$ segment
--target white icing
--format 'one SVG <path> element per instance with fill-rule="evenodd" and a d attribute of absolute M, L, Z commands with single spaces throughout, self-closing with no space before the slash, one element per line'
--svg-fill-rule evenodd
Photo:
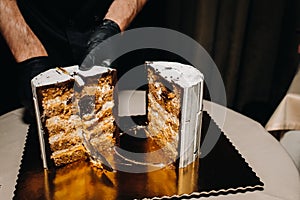
<path fill-rule="evenodd" d="M 83 122 L 84 125 L 89 127 L 90 126 L 97 122 L 98 120 L 98 118 L 93 118 L 93 119 L 86 121 Z"/>
<path fill-rule="evenodd" d="M 108 123 L 113 123 L 114 121 L 114 117 L 112 116 L 108 116 L 110 117 L 107 117 L 102 121 L 98 123 L 98 127 L 99 125 L 100 127 L 103 126 Z"/>
<path fill-rule="evenodd" d="M 155 82 L 154 85 L 156 88 L 160 87 L 160 83 L 159 82 Z"/>
<path fill-rule="evenodd" d="M 89 70 L 85 71 L 81 71 L 77 65 L 74 66 L 66 67 L 61 68 L 63 70 L 55 68 L 47 70 L 48 71 L 43 72 L 36 76 L 31 80 L 33 88 L 34 87 L 38 87 L 46 85 L 50 85 L 66 81 L 72 79 L 76 78 L 77 83 L 81 86 L 84 85 L 84 81 L 75 74 L 77 74 L 83 77 L 88 77 L 97 75 L 102 76 L 100 75 L 109 71 L 115 71 L 115 69 L 109 68 L 108 67 L 96 66 L 93 67 Z"/>
<path fill-rule="evenodd" d="M 100 111 L 96 114 L 96 118 L 102 118 L 103 116 L 108 110 L 113 108 L 114 104 L 114 102 L 112 101 L 108 101 L 110 102 L 106 102 L 102 107 Z"/>
<path fill-rule="evenodd" d="M 66 81 L 73 79 L 73 78 L 70 74 L 72 74 L 76 71 L 78 70 L 78 66 L 69 66 L 71 67 L 66 67 L 64 68 L 69 74 L 67 74 L 65 73 L 61 70 L 54 68 L 56 69 L 50 69 L 46 71 L 41 73 L 33 78 L 31 81 L 33 86 L 35 87 L 39 87 L 41 86 L 54 84 Z"/>
<path fill-rule="evenodd" d="M 82 146 L 82 144 L 78 144 L 76 145 L 71 147 L 71 148 L 59 150 L 60 151 L 56 151 L 52 153 L 52 157 L 54 157 L 60 154 L 67 153 L 67 152 L 71 152 L 76 149 Z"/>
<path fill-rule="evenodd" d="M 104 86 L 100 88 L 98 86 L 98 90 L 102 91 L 101 92 L 101 93 L 105 93 L 109 91 L 110 90 L 112 90 L 112 87 L 109 85 L 104 85 Z"/>
<path fill-rule="evenodd" d="M 78 70 L 78 74 L 84 77 L 95 76 L 93 75 L 102 74 L 110 71 L 114 71 L 116 70 L 111 68 L 99 66 L 95 66 L 93 67 L 89 70 L 84 71 Z"/>
<path fill-rule="evenodd" d="M 204 79 L 203 75 L 199 70 L 192 66 L 175 62 L 156 61 L 154 62 L 147 62 L 146 64 L 154 69 L 155 72 L 160 74 L 160 76 L 164 78 L 168 81 L 170 82 L 174 82 L 180 86 L 185 88 L 190 87 L 197 84 L 202 80 Z"/>
<path fill-rule="evenodd" d="M 58 104 L 58 103 L 66 105 L 67 103 L 67 101 L 66 100 L 62 100 L 61 96 L 57 96 L 56 98 L 52 99 L 44 100 L 43 103 L 48 107 L 52 105 Z"/>
<path fill-rule="evenodd" d="M 58 141 L 59 140 L 63 139 L 65 137 L 71 138 L 78 137 L 82 138 L 82 133 L 80 129 L 76 131 L 69 134 L 67 134 L 64 132 L 62 132 L 58 134 L 52 135 L 54 136 L 49 137 L 49 143 L 52 144 Z"/>
<path fill-rule="evenodd" d="M 158 88 L 157 92 L 156 92 L 158 100 L 161 100 L 163 98 L 161 97 L 162 91 L 161 84 L 159 82 L 155 82 L 154 85 L 157 89 Z M 152 79 L 151 80 L 152 82 Z"/>

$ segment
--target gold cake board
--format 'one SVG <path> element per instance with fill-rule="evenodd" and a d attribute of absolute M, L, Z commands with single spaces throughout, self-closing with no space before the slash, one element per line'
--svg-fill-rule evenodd
<path fill-rule="evenodd" d="M 38 199 L 108 199 L 131 199 L 156 198 L 168 199 L 172 197 L 195 198 L 205 196 L 225 195 L 231 193 L 249 192 L 259 190 L 263 190 L 263 184 L 260 179 L 237 150 L 206 112 L 203 113 L 202 136 L 202 141 L 207 133 L 208 126 L 211 120 L 212 120 L 212 126 L 210 132 L 220 132 L 221 134 L 217 144 L 207 156 L 198 160 L 190 165 L 191 170 L 186 170 L 189 174 L 181 175 L 184 171 L 178 171 L 170 166 L 154 171 L 146 173 L 132 173 L 119 171 L 115 172 L 111 172 L 100 170 L 95 168 L 87 161 L 79 161 L 60 168 L 52 167 L 48 170 L 43 170 L 36 128 L 34 124 L 30 126 L 25 147 L 16 187 L 14 194 L 14 199 L 29 199 L 33 200 Z M 180 180 L 179 177 L 186 177 Z"/>

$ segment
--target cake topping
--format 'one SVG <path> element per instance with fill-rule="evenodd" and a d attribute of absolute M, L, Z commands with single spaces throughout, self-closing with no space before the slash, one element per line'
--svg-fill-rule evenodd
<path fill-rule="evenodd" d="M 190 87 L 197 84 L 199 81 L 203 79 L 203 75 L 199 70 L 194 67 L 190 65 L 189 65 L 173 62 L 154 61 L 156 62 L 150 62 L 145 64 L 147 64 L 168 81 L 170 82 L 174 82 L 180 86 L 183 87 Z"/>

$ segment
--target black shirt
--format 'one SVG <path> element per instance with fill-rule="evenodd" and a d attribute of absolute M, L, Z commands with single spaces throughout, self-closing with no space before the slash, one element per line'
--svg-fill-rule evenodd
<path fill-rule="evenodd" d="M 57 27 L 64 28 L 70 26 L 83 31 L 89 28 L 97 23 L 102 20 L 106 13 L 113 0 L 18 0 L 18 4 L 22 12 L 27 15 L 31 13 L 34 17 L 38 17 L 42 20 L 54 26 L 59 26 Z"/>
<path fill-rule="evenodd" d="M 68 65 L 79 64 L 84 55 L 87 41 L 94 27 L 98 25 L 102 20 L 107 12 L 113 0 L 18 0 L 18 5 L 21 12 L 27 23 L 43 44 L 46 49 L 50 59 L 53 65 L 59 65 L 64 66 Z"/>

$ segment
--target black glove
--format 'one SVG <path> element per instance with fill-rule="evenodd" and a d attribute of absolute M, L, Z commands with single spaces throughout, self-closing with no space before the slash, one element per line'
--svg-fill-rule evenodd
<path fill-rule="evenodd" d="M 104 19 L 101 25 L 95 28 L 94 32 L 91 35 L 89 40 L 87 44 L 87 50 L 84 56 L 83 61 L 80 66 L 79 68 L 82 70 L 89 70 L 92 66 L 97 65 L 102 65 L 109 66 L 110 64 L 110 59 L 112 55 L 112 49 L 109 45 L 105 46 L 105 49 L 97 50 L 97 48 L 96 47 L 104 41 L 108 43 L 110 37 L 121 32 L 120 27 L 114 21 L 106 19 Z"/>
<path fill-rule="evenodd" d="M 31 83 L 31 79 L 42 72 L 47 70 L 50 68 L 50 64 L 49 60 L 47 56 L 43 56 L 45 57 L 37 57 L 31 58 L 22 62 L 18 63 L 18 67 L 20 74 L 20 83 L 19 81 L 20 86 L 19 89 L 21 104 L 25 107 L 26 111 L 25 111 L 28 116 L 26 117 L 34 117 L 35 112 L 34 107 L 32 94 Z M 30 121 L 32 120 L 30 119 L 25 119 Z"/>

